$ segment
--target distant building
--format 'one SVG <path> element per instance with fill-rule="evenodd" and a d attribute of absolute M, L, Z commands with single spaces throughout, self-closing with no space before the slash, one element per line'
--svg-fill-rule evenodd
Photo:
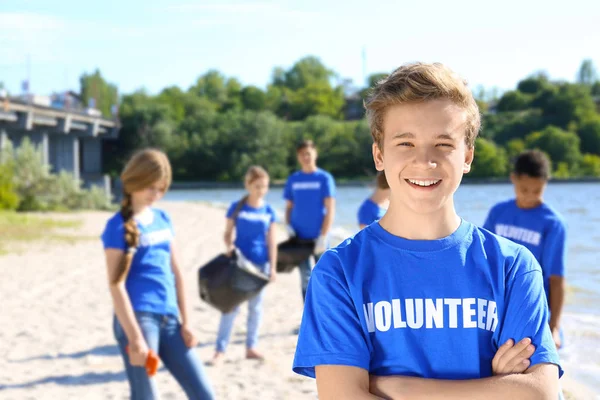
<path fill-rule="evenodd" d="M 81 100 L 71 91 L 62 95 L 44 96 L 27 95 L 19 98 L 9 98 L 4 95 L 0 97 L 0 149 L 4 148 L 9 140 L 17 148 L 26 137 L 41 149 L 43 161 L 49 165 L 52 172 L 66 171 L 82 181 L 85 186 L 98 185 L 110 190 L 107 177 L 102 174 L 102 140 L 117 138 L 119 127 L 118 119 L 105 119 L 97 113 L 81 107 Z"/>

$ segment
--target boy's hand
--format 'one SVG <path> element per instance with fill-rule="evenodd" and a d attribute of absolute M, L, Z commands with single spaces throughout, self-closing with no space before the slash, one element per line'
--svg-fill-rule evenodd
<path fill-rule="evenodd" d="M 500 375 L 522 373 L 529 368 L 530 362 L 529 358 L 532 356 L 535 350 L 535 346 L 531 344 L 531 339 L 526 338 L 515 344 L 511 338 L 499 348 L 492 361 L 492 369 L 494 375 Z"/>
<path fill-rule="evenodd" d="M 557 349 L 560 349 L 562 345 L 562 343 L 560 335 L 560 331 L 559 327 L 555 327 L 553 328 L 552 329 L 552 334 L 553 340 Z"/>

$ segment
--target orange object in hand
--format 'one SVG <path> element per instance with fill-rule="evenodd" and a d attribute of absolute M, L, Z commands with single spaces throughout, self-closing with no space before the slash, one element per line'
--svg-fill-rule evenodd
<path fill-rule="evenodd" d="M 146 361 L 145 367 L 147 372 L 149 376 L 153 376 L 157 373 L 159 364 L 159 358 L 157 354 L 151 349 L 149 349 Z M 129 352 L 129 346 L 126 346 L 126 350 L 128 354 Z"/>

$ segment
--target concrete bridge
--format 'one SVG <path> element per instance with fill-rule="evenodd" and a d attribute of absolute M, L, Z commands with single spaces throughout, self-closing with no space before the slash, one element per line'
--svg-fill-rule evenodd
<path fill-rule="evenodd" d="M 61 171 L 72 173 L 74 177 L 81 180 L 85 186 L 98 185 L 106 188 L 108 180 L 102 173 L 102 140 L 117 138 L 119 127 L 118 121 L 104 118 L 97 115 L 91 115 L 84 110 L 78 110 L 55 108 L 28 103 L 22 100 L 4 97 L 0 97 L 0 149 L 4 148 L 9 139 L 16 149 L 27 136 L 33 143 L 41 149 L 43 161 L 49 165 L 52 172 L 57 173 Z"/>

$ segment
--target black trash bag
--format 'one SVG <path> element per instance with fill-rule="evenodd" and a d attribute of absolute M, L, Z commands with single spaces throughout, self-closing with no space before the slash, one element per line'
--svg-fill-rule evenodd
<path fill-rule="evenodd" d="M 223 313 L 228 313 L 234 310 L 240 304 L 250 299 L 259 293 L 269 281 L 269 277 L 257 271 L 241 268 L 238 264 L 235 252 L 232 257 L 222 254 L 214 258 L 199 269 L 198 273 L 200 298 Z"/>
<path fill-rule="evenodd" d="M 301 263 L 307 260 L 314 253 L 316 242 L 313 240 L 300 239 L 296 237 L 292 237 L 278 245 L 277 270 L 278 273 L 289 273 Z"/>

